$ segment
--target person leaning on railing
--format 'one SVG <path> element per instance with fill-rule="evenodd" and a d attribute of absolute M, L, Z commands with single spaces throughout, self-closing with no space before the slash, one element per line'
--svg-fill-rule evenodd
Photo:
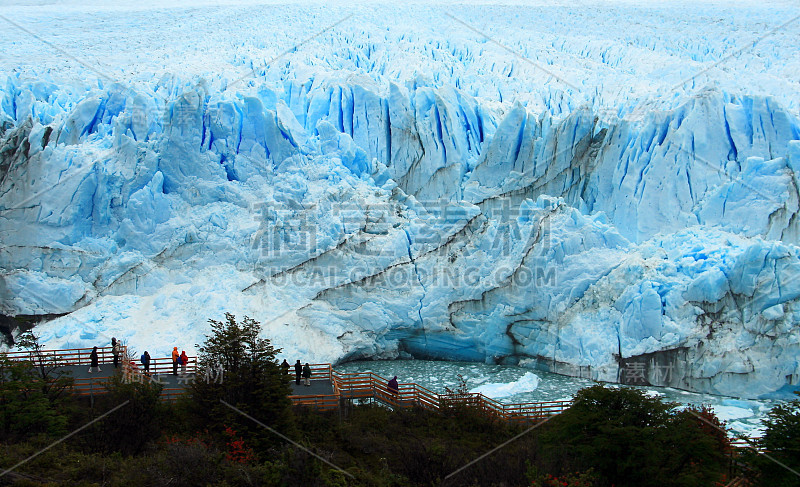
<path fill-rule="evenodd" d="M 281 365 L 281 367 L 284 377 L 290 377 L 290 372 L 289 374 L 290 366 L 286 359 L 284 359 Z"/>
<path fill-rule="evenodd" d="M 143 366 L 144 372 L 147 375 L 149 375 L 149 371 L 150 363 L 151 358 L 147 350 L 142 355 L 140 359 L 141 362 Z"/>

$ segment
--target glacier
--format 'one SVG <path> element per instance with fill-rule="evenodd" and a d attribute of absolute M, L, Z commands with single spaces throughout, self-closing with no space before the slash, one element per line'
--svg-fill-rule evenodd
<path fill-rule="evenodd" d="M 6 14 L 29 25 L 53 25 L 84 49 L 76 63 L 47 58 L 48 47 L 20 33 L 0 35 L 10 54 L 0 61 L 0 314 L 61 316 L 36 326 L 48 347 L 71 348 L 107 343 L 113 335 L 139 350 L 164 355 L 176 344 L 190 352 L 224 311 L 255 318 L 285 355 L 318 363 L 370 358 L 427 358 L 513 364 L 595 380 L 660 385 L 701 392 L 753 398 L 790 393 L 800 381 L 800 229 L 798 225 L 800 161 L 800 64 L 792 54 L 798 26 L 790 25 L 724 68 L 680 84 L 737 45 L 731 29 L 747 34 L 797 13 L 791 3 L 714 2 L 700 6 L 678 1 L 646 9 L 621 1 L 557 8 L 535 3 L 359 5 L 335 2 L 327 7 L 241 1 L 227 6 L 102 3 L 90 9 L 66 0 L 69 17 L 55 17 L 49 6 L 13 6 Z M 354 18 L 281 55 L 277 48 L 300 20 L 323 29 L 349 12 Z M 421 20 L 448 19 L 449 13 L 506 40 L 514 56 L 454 22 L 441 32 Z M 80 25 L 99 19 L 120 38 L 110 46 L 85 44 Z M 168 24 L 192 25 L 204 18 L 216 18 L 212 35 L 187 38 Z M 150 38 L 157 33 L 186 55 L 175 61 Z M 589 35 L 579 24 L 589 17 L 608 30 Z M 619 15 L 641 27 L 624 33 L 616 25 Z M 26 65 L 18 52 L 44 55 Z M 667 22 L 672 28 L 653 34 L 653 22 Z M 556 25 L 564 29 L 551 36 L 537 34 Z M 388 26 L 389 14 L 406 18 Z M 247 37 L 257 27 L 264 37 Z"/>

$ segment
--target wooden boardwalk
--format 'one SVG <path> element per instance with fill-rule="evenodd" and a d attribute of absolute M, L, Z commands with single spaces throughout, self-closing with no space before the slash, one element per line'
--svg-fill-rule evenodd
<path fill-rule="evenodd" d="M 341 373 L 334 370 L 331 364 L 310 364 L 312 373 L 310 386 L 295 383 L 293 374 L 288 379 L 291 389 L 290 399 L 293 405 L 312 407 L 324 410 L 338 409 L 345 403 L 355 401 L 375 402 L 393 409 L 420 407 L 435 411 L 446 411 L 452 408 L 466 406 L 477 408 L 487 415 L 508 421 L 537 422 L 558 414 L 569 408 L 571 401 L 557 401 L 510 404 L 501 403 L 479 393 L 455 394 L 437 394 L 415 383 L 400 383 L 397 391 L 389 391 L 387 379 L 371 372 L 355 373 Z M 98 348 L 100 372 L 89 372 L 91 349 L 43 350 L 38 353 L 30 352 L 9 352 L 0 354 L 12 360 L 29 361 L 35 366 L 42 366 L 69 373 L 74 381 L 71 393 L 78 395 L 97 395 L 107 393 L 106 387 L 110 378 L 120 369 L 124 381 L 154 381 L 164 385 L 160 396 L 165 400 L 173 400 L 185 393 L 189 385 L 203 371 L 198 371 L 196 357 L 190 357 L 184 372 L 180 365 L 175 375 L 170 357 L 151 358 L 148 374 L 143 371 L 137 359 L 129 356 L 127 347 L 123 346 L 118 368 L 114 368 L 111 347 Z M 752 448 L 751 441 L 732 439 L 731 459 L 735 460 L 736 454 L 746 448 Z M 743 485 L 741 479 L 737 478 L 728 486 Z"/>
<path fill-rule="evenodd" d="M 571 401 L 557 401 L 505 404 L 478 393 L 456 394 L 437 394 L 415 383 L 400 383 L 396 393 L 388 389 L 388 379 L 371 372 L 355 373 L 342 373 L 335 371 L 331 364 L 311 364 L 311 385 L 295 384 L 293 372 L 288 379 L 292 391 L 289 397 L 294 405 L 313 407 L 324 410 L 337 409 L 347 402 L 362 401 L 378 403 L 393 409 L 419 407 L 435 411 L 445 411 L 452 408 L 466 405 L 480 409 L 485 414 L 505 420 L 533 422 L 542 420 L 560 413 L 570 407 Z M 16 352 L 0 353 L 13 360 L 23 360 L 69 372 L 74 380 L 72 392 L 77 395 L 94 395 L 107 393 L 106 386 L 111 376 L 116 372 L 110 347 L 98 348 L 101 372 L 89 373 L 89 366 L 91 349 L 43 350 L 38 354 L 31 352 Z M 122 353 L 119 365 L 125 381 L 156 381 L 163 385 L 161 396 L 164 400 L 173 400 L 185 393 L 191 382 L 203 372 L 197 370 L 197 357 L 189 357 L 185 375 L 179 365 L 177 375 L 173 374 L 171 357 L 152 358 L 148 374 L 144 373 L 138 361 L 130 357 L 126 347 L 122 345 Z M 737 450 L 750 447 L 747 442 L 734 440 L 731 445 Z"/>
<path fill-rule="evenodd" d="M 312 381 L 329 382 L 331 386 L 331 392 L 320 394 L 311 393 L 303 394 L 302 385 L 291 398 L 295 405 L 312 406 L 321 409 L 338 409 L 342 401 L 351 401 L 360 400 L 377 402 L 393 409 L 403 408 L 420 407 L 436 411 L 444 411 L 455 407 L 466 406 L 476 407 L 488 415 L 511 421 L 538 421 L 559 413 L 568 408 L 571 402 L 565 401 L 533 402 L 513 404 L 503 404 L 479 393 L 455 394 L 437 394 L 415 383 L 400 383 L 396 393 L 388 389 L 388 379 L 371 372 L 357 373 L 339 373 L 329 364 L 312 364 Z"/>
<path fill-rule="evenodd" d="M 290 379 L 290 385 L 292 392 L 290 397 L 301 396 L 325 396 L 334 394 L 333 384 L 329 380 L 320 378 L 316 379 L 312 378 L 310 382 L 310 386 L 304 386 L 302 382 L 298 385 L 296 385 L 294 379 Z"/>
<path fill-rule="evenodd" d="M 334 370 L 331 364 L 312 364 L 311 386 L 295 385 L 293 373 L 289 379 L 292 391 L 289 397 L 294 405 L 315 407 L 321 409 L 338 409 L 343 401 L 365 401 L 376 402 L 394 409 L 399 408 L 421 407 L 431 410 L 441 411 L 461 405 L 468 405 L 479 408 L 487 414 L 511 421 L 535 421 L 557 414 L 569 407 L 570 401 L 538 402 L 515 404 L 504 404 L 480 394 L 437 394 L 415 383 L 401 383 L 396 393 L 388 390 L 388 379 L 373 373 L 340 373 Z M 9 352 L 4 355 L 13 360 L 24 360 L 61 371 L 69 372 L 74 381 L 72 392 L 77 395 L 94 395 L 106 393 L 106 385 L 115 372 L 111 347 L 98 348 L 100 372 L 89 372 L 91 349 L 43 350 L 39 352 Z M 179 365 L 177 376 L 173 372 L 171 357 L 151 358 L 149 373 L 145 375 L 138 360 L 130 356 L 127 347 L 123 346 L 118 367 L 124 381 L 154 381 L 163 385 L 162 399 L 173 400 L 185 392 L 191 383 L 202 371 L 198 372 L 196 357 L 189 357 L 185 375 Z"/>
<path fill-rule="evenodd" d="M 35 366 L 42 366 L 53 369 L 57 372 L 68 372 L 73 380 L 72 393 L 81 396 L 87 396 L 107 393 L 106 387 L 110 378 L 119 370 L 122 374 L 123 381 L 145 382 L 150 381 L 162 384 L 161 396 L 165 399 L 174 399 L 185 392 L 189 384 L 193 381 L 196 374 L 196 357 L 189 357 L 185 374 L 180 365 L 174 376 L 171 357 L 151 358 L 149 374 L 145 374 L 137 360 L 130 357 L 126 346 L 122 346 L 118 367 L 114 368 L 111 347 L 98 348 L 99 366 L 100 372 L 89 372 L 91 348 L 56 350 L 43 350 L 38 353 L 32 352 L 9 352 L 1 354 L 12 360 L 23 360 L 31 362 Z"/>

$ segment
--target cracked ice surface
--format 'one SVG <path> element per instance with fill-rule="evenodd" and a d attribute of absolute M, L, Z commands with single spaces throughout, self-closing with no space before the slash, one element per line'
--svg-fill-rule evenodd
<path fill-rule="evenodd" d="M 411 356 L 522 365 L 564 374 L 616 382 L 639 363 L 649 383 L 703 392 L 752 397 L 791 390 L 800 379 L 798 177 L 800 154 L 798 24 L 790 24 L 688 83 L 681 82 L 800 13 L 792 2 L 672 2 L 645 7 L 623 1 L 554 5 L 532 2 L 366 4 L 333 2 L 325 6 L 242 1 L 220 6 L 206 3 L 44 2 L 3 7 L 9 21 L 0 37 L 0 270 L 0 307 L 4 314 L 68 313 L 39 327 L 50 347 L 79 347 L 121 338 L 138 349 L 164 355 L 176 344 L 191 350 L 208 329 L 206 320 L 229 312 L 256 318 L 279 347 L 314 362 Z M 526 63 L 448 16 L 463 21 L 531 60 Z M 351 14 L 347 20 L 316 37 L 311 36 Z"/>

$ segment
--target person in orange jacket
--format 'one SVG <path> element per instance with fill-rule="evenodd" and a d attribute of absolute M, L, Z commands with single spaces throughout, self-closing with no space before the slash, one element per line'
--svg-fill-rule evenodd
<path fill-rule="evenodd" d="M 180 356 L 181 372 L 182 375 L 186 375 L 186 370 L 188 361 L 188 357 L 186 354 L 185 349 L 181 354 Z"/>
<path fill-rule="evenodd" d="M 172 352 L 173 371 L 173 375 L 177 376 L 177 368 L 180 355 L 176 346 L 174 348 Z"/>

